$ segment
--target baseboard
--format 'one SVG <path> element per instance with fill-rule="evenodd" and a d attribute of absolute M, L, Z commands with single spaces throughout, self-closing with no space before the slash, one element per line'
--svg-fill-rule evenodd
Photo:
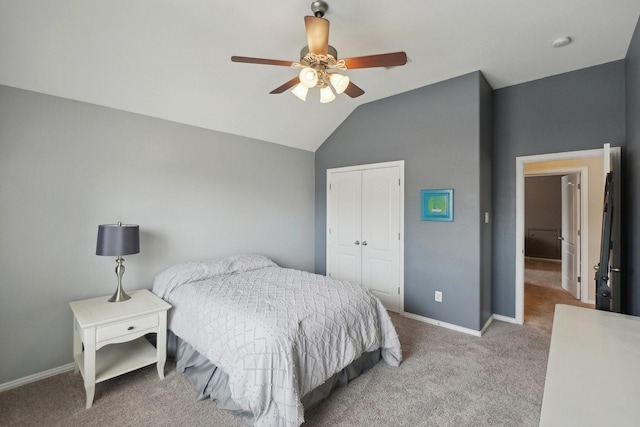
<path fill-rule="evenodd" d="M 480 331 L 467 328 L 445 322 L 429 318 L 411 313 L 405 311 L 403 316 L 426 323 L 442 327 L 475 336 L 481 336 L 484 330 L 488 325 L 487 323 L 484 329 Z"/>
<path fill-rule="evenodd" d="M 503 316 L 504 315 L 493 314 L 492 317 L 495 320 L 516 324 L 520 324 L 515 318 L 511 317 Z"/>
<path fill-rule="evenodd" d="M 31 375 L 11 381 L 6 383 L 0 384 L 0 392 L 1 392 L 34 382 L 69 371 L 75 369 L 75 363 L 72 363 Z"/>
<path fill-rule="evenodd" d="M 488 320 L 485 323 L 483 327 L 480 332 L 481 337 L 484 334 L 492 322 L 493 320 L 493 316 L 490 316 Z"/>
<path fill-rule="evenodd" d="M 537 261 L 535 260 L 542 261 L 547 261 L 561 264 L 562 260 L 561 259 L 543 258 L 539 257 L 535 257 L 525 256 L 525 259 L 532 260 Z"/>

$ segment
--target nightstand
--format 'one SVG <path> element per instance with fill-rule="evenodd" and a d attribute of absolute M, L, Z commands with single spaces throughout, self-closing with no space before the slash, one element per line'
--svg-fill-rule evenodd
<path fill-rule="evenodd" d="M 83 377 L 86 394 L 86 409 L 92 406 L 95 390 L 95 384 L 156 362 L 159 377 L 164 379 L 164 367 L 166 360 L 167 312 L 172 306 L 145 289 L 130 293 L 131 299 L 116 303 L 108 302 L 108 296 L 70 302 L 74 317 L 73 350 L 76 367 L 75 372 L 80 371 Z M 149 333 L 157 333 L 156 348 L 143 336 Z"/>

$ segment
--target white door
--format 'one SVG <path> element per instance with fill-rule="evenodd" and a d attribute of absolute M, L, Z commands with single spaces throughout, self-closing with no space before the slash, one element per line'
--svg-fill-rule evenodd
<path fill-rule="evenodd" d="M 327 171 L 327 274 L 333 278 L 359 283 L 369 288 L 382 302 L 389 311 L 403 312 L 402 296 L 403 278 L 402 269 L 402 256 L 403 189 L 401 182 L 403 171 L 403 164 L 396 166 L 399 162 L 390 162 L 381 164 L 342 168 Z M 389 163 L 397 164 L 389 167 Z"/>
<path fill-rule="evenodd" d="M 388 310 L 399 312 L 399 292 L 400 282 L 399 265 L 400 243 L 400 176 L 399 167 L 362 170 L 362 283 L 374 292 Z"/>
<path fill-rule="evenodd" d="M 562 176 L 561 180 L 562 192 L 562 232 L 561 240 L 562 276 L 562 288 L 566 290 L 573 295 L 576 299 L 580 299 L 580 284 L 578 281 L 578 277 L 580 270 L 580 231 L 580 194 L 579 190 L 580 178 L 580 174 L 576 173 Z"/>
<path fill-rule="evenodd" d="M 328 217 L 328 262 L 330 277 L 361 283 L 361 171 L 336 172 L 331 175 L 329 192 L 330 198 L 328 205 L 329 210 Z"/>

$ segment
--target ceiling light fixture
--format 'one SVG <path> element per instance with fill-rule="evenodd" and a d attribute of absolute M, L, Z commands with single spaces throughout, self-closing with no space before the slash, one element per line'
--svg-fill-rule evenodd
<path fill-rule="evenodd" d="M 317 71 L 309 67 L 305 67 L 300 71 L 299 75 L 300 83 L 307 88 L 311 88 L 317 85 L 318 81 L 318 75 Z"/>
<path fill-rule="evenodd" d="M 290 91 L 302 100 L 306 100 L 306 93 L 299 87 L 301 86 L 308 90 L 314 87 L 320 87 L 320 103 L 327 103 L 332 102 L 337 97 L 334 95 L 343 93 L 349 85 L 350 81 L 349 77 L 340 74 L 335 70 L 347 70 L 344 60 L 337 60 L 338 54 L 334 47 L 329 45 L 327 55 L 311 53 L 309 47 L 305 46 L 301 51 L 300 56 L 300 62 L 292 63 L 291 67 L 296 68 L 302 68 L 298 77 L 300 82 Z"/>
<path fill-rule="evenodd" d="M 303 101 L 305 101 L 308 93 L 308 88 L 303 85 L 302 83 L 298 83 L 292 90 L 291 92 L 296 96 Z"/>
<path fill-rule="evenodd" d="M 336 49 L 329 44 L 329 21 L 323 18 L 329 7 L 324 0 L 316 0 L 310 5 L 314 16 L 305 16 L 304 20 L 307 38 L 307 45 L 301 50 L 299 62 L 240 56 L 232 56 L 230 61 L 243 63 L 282 66 L 301 68 L 297 76 L 272 90 L 269 94 L 279 94 L 289 90 L 300 99 L 305 100 L 309 89 L 317 86 L 321 92 L 321 103 L 332 102 L 338 94 L 344 93 L 352 99 L 364 95 L 364 91 L 339 72 L 349 69 L 401 66 L 407 64 L 407 56 L 405 52 L 397 52 L 339 59 Z"/>
<path fill-rule="evenodd" d="M 334 101 L 336 97 L 331 88 L 328 85 L 323 87 L 320 90 L 320 103 L 328 103 Z"/>

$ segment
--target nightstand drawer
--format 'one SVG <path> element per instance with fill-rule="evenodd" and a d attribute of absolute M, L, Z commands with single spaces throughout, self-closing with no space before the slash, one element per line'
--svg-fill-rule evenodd
<path fill-rule="evenodd" d="M 116 324 L 96 329 L 96 342 L 100 342 L 115 338 L 137 333 L 138 331 L 159 326 L 158 325 L 158 315 L 156 314 L 150 316 L 134 319 Z"/>

